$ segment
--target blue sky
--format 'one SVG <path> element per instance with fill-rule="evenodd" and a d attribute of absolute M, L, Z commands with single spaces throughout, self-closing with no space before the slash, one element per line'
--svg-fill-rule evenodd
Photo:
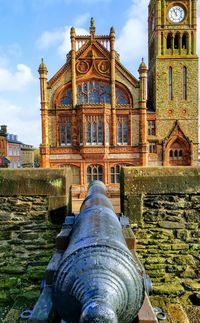
<path fill-rule="evenodd" d="M 70 50 L 70 46 L 69 31 L 71 26 L 77 27 L 77 34 L 84 34 L 88 32 L 90 17 L 94 17 L 95 21 L 97 34 L 108 34 L 111 26 L 114 26 L 116 31 L 116 47 L 122 62 L 138 79 L 138 67 L 143 56 L 147 63 L 147 13 L 149 0 L 45 0 L 0 0 L 0 28 L 1 32 L 0 55 L 0 124 L 8 124 L 8 132 L 18 134 L 18 139 L 27 144 L 31 144 L 37 147 L 41 142 L 38 67 L 43 56 L 49 72 L 48 78 L 52 77 L 56 72 L 65 62 L 66 53 Z M 200 7 L 198 4 L 198 19 L 200 22 Z M 200 46 L 198 46 L 198 51 L 200 54 Z"/>

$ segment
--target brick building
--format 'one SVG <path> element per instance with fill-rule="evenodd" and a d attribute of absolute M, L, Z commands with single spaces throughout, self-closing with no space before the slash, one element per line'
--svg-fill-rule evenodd
<path fill-rule="evenodd" d="M 39 66 L 41 97 L 42 143 L 40 149 L 42 167 L 64 167 L 70 164 L 74 175 L 74 183 L 84 187 L 89 181 L 96 179 L 102 180 L 110 187 L 114 187 L 119 181 L 120 166 L 125 165 L 141 166 L 156 165 L 195 165 L 198 161 L 198 58 L 196 52 L 196 35 L 197 1 L 181 0 L 177 1 L 157 0 L 151 0 L 149 4 L 149 17 L 148 21 L 149 35 L 149 71 L 142 60 L 139 69 L 139 80 L 130 73 L 121 63 L 115 48 L 115 32 L 112 26 L 109 35 L 100 36 L 96 35 L 95 20 L 91 19 L 89 36 L 77 36 L 74 27 L 71 28 L 71 50 L 68 54 L 66 63 L 61 68 L 48 82 L 47 77 L 47 68 L 43 61 Z"/>
<path fill-rule="evenodd" d="M 22 144 L 18 139 L 17 135 L 7 133 L 7 155 L 10 162 L 9 164 L 9 168 L 20 168 L 21 166 L 21 144 Z"/>
<path fill-rule="evenodd" d="M 22 144 L 21 147 L 21 167 L 23 168 L 27 168 L 31 167 L 30 168 L 34 167 L 34 150 L 35 150 L 33 146 L 32 145 Z"/>

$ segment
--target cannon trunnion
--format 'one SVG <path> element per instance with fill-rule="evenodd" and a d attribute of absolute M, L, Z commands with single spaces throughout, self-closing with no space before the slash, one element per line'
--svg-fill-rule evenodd
<path fill-rule="evenodd" d="M 57 239 L 57 250 L 49 264 L 45 272 L 46 284 L 45 290 L 41 295 L 39 300 L 34 309 L 30 322 L 50 322 L 83 323 L 132 323 L 137 316 L 145 298 L 144 277 L 144 271 L 137 259 L 130 251 L 127 246 L 122 232 L 122 228 L 119 219 L 113 210 L 112 205 L 106 195 L 105 185 L 99 181 L 94 181 L 89 188 L 88 194 L 81 207 L 80 214 L 74 219 L 71 217 L 66 217 L 66 221 L 60 234 Z M 41 306 L 46 298 L 48 303 L 45 310 L 42 310 Z"/>

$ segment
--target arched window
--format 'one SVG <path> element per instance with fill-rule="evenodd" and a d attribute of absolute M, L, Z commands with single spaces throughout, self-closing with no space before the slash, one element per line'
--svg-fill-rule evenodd
<path fill-rule="evenodd" d="M 114 165 L 116 166 L 112 166 L 110 171 L 111 173 L 111 183 L 120 183 L 120 168 L 122 168 L 118 165 Z"/>
<path fill-rule="evenodd" d="M 69 118 L 65 117 L 61 117 L 60 122 L 60 145 L 62 146 L 71 145 L 71 122 Z"/>
<path fill-rule="evenodd" d="M 174 159 L 177 160 L 178 158 L 178 151 L 176 150 L 174 150 Z"/>
<path fill-rule="evenodd" d="M 182 74 L 183 72 L 182 76 L 183 75 L 182 85 L 183 83 L 182 96 L 183 100 L 187 100 L 187 67 L 186 68 L 184 65 L 183 70 Z"/>
<path fill-rule="evenodd" d="M 183 156 L 183 154 L 182 150 L 179 150 L 178 155 L 178 159 L 181 160 L 182 160 Z"/>
<path fill-rule="evenodd" d="M 167 49 L 171 49 L 172 47 L 172 35 L 170 32 L 167 36 Z"/>
<path fill-rule="evenodd" d="M 172 67 L 169 67 L 168 72 L 168 99 L 171 100 L 172 100 L 173 96 L 172 89 Z"/>
<path fill-rule="evenodd" d="M 185 34 L 183 34 L 182 39 L 182 49 L 187 49 L 187 35 Z"/>
<path fill-rule="evenodd" d="M 178 49 L 179 47 L 179 33 L 176 33 L 174 40 L 174 49 Z"/>
<path fill-rule="evenodd" d="M 127 98 L 125 96 L 123 92 L 119 89 L 117 89 L 116 92 L 116 104 L 122 104 L 120 105 L 128 104 Z"/>
<path fill-rule="evenodd" d="M 93 104 L 106 103 L 110 104 L 111 102 L 111 88 L 109 83 L 105 82 L 101 82 L 94 80 L 90 80 L 77 85 L 77 103 L 80 104 Z M 121 89 L 119 89 L 116 85 L 116 104 L 128 104 L 129 102 L 128 96 L 126 92 Z"/>
<path fill-rule="evenodd" d="M 93 166 L 88 166 L 87 169 L 87 179 L 88 183 L 89 183 L 95 180 L 99 180 L 103 181 L 103 167 L 100 165 L 91 165 Z"/>
<path fill-rule="evenodd" d="M 169 153 L 169 159 L 172 160 L 173 158 L 173 150 L 170 150 Z"/>
<path fill-rule="evenodd" d="M 68 89 L 64 94 L 61 99 L 61 105 L 70 105 L 72 102 L 72 93 L 71 89 Z"/>

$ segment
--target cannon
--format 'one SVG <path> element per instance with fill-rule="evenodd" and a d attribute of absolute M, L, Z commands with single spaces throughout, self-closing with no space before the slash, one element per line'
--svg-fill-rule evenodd
<path fill-rule="evenodd" d="M 57 239 L 57 250 L 49 264 L 45 272 L 46 286 L 37 303 L 33 311 L 30 322 L 101 323 L 132 323 L 137 316 L 142 306 L 145 296 L 145 275 L 144 270 L 137 258 L 128 248 L 122 232 L 122 227 L 118 217 L 113 210 L 112 204 L 106 195 L 106 189 L 104 183 L 99 181 L 93 181 L 89 187 L 87 196 L 82 205 L 78 217 L 71 217 L 67 216 L 62 230 Z"/>

